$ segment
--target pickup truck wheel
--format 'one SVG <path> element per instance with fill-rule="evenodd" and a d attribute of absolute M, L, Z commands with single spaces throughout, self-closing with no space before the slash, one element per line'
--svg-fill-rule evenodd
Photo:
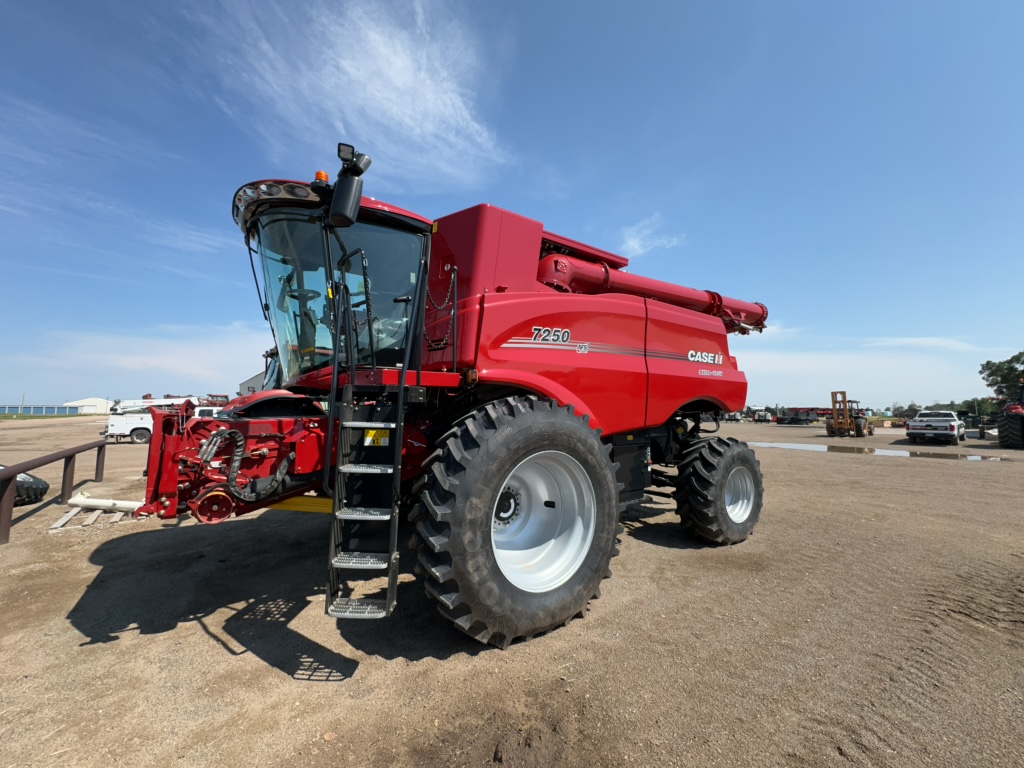
<path fill-rule="evenodd" d="M 712 543 L 725 544 L 739 543 L 751 535 L 761 512 L 763 497 L 763 482 L 760 466 L 753 451 L 744 443 L 733 438 L 714 437 L 696 440 L 682 450 L 682 459 L 679 465 L 675 497 L 684 525 L 688 518 L 694 533 Z"/>
<path fill-rule="evenodd" d="M 915 436 L 908 436 L 908 438 L 907 438 L 910 443 L 915 444 L 918 442 L 918 438 Z"/>
<path fill-rule="evenodd" d="M 150 431 L 142 428 L 135 428 L 130 433 L 130 438 L 132 443 L 139 444 L 144 444 L 149 442 L 151 438 L 151 434 Z"/>
<path fill-rule="evenodd" d="M 960 441 L 960 440 L 959 436 L 955 435 L 950 439 L 950 445 L 955 446 L 959 445 Z"/>
<path fill-rule="evenodd" d="M 539 635 L 583 615 L 590 599 L 598 596 L 600 582 L 610 574 L 609 562 L 617 552 L 619 487 L 608 446 L 573 409 L 531 396 L 505 398 L 473 411 L 440 439 L 439 448 L 429 460 L 419 504 L 412 517 L 418 519 L 414 541 L 428 596 L 437 601 L 439 611 L 461 630 L 480 641 L 504 648 L 517 638 Z"/>

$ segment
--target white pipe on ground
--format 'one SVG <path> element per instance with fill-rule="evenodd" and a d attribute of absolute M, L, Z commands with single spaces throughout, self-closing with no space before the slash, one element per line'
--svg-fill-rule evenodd
<path fill-rule="evenodd" d="M 144 503 L 140 501 L 129 501 L 106 499 L 93 499 L 87 495 L 79 494 L 71 498 L 66 504 L 70 507 L 79 507 L 85 509 L 95 509 L 133 513 Z"/>

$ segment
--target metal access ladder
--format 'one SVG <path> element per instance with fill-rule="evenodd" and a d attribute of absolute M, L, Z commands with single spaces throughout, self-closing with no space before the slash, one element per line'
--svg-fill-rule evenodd
<path fill-rule="evenodd" d="M 399 555 L 397 549 L 399 513 L 399 493 L 397 489 L 401 474 L 401 395 L 392 403 L 382 402 L 379 391 L 357 400 L 356 388 L 351 383 L 344 385 L 337 409 L 340 418 L 329 554 L 329 588 L 326 613 L 335 618 L 372 619 L 388 617 L 395 608 L 399 568 Z M 387 590 L 385 599 L 351 596 L 357 585 L 387 574 Z"/>
<path fill-rule="evenodd" d="M 406 385 L 420 333 L 408 339 L 396 386 L 359 384 L 359 371 L 377 372 L 377 357 L 372 333 L 368 334 L 369 362 L 357 367 L 355 309 L 360 308 L 371 323 L 374 316 L 370 292 L 354 305 L 346 282 L 335 282 L 330 290 L 334 315 L 333 380 L 328 408 L 329 420 L 327 451 L 331 451 L 337 424 L 337 450 L 334 466 L 325 468 L 324 487 L 334 498 L 328 558 L 329 571 L 326 613 L 333 618 L 374 619 L 389 617 L 396 607 L 399 569 L 398 534 L 401 487 L 403 433 L 406 404 L 410 397 L 422 402 L 422 391 L 413 396 L 410 391 L 423 389 Z M 410 297 L 412 326 L 422 329 L 426 266 L 429 260 L 429 239 L 419 261 L 415 296 Z M 386 593 L 384 599 L 355 596 L 358 586 L 387 574 Z M 366 287 L 370 285 L 366 253 L 361 249 L 345 254 L 336 266 L 339 271 L 351 260 L 358 260 Z M 338 392 L 338 374 L 346 368 L 347 380 Z M 417 358 L 417 382 L 421 377 L 421 358 Z"/>

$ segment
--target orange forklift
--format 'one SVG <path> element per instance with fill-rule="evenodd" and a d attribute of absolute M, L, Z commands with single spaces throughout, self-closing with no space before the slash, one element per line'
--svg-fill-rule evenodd
<path fill-rule="evenodd" d="M 845 437 L 850 436 L 861 437 L 874 434 L 874 428 L 867 420 L 865 413 L 860 407 L 859 401 L 847 399 L 846 391 L 833 391 L 831 394 L 832 410 L 831 416 L 825 418 L 825 426 L 827 435 L 831 437 Z"/>

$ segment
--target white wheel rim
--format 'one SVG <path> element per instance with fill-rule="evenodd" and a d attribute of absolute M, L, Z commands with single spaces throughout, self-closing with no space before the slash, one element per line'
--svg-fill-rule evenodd
<path fill-rule="evenodd" d="M 748 518 L 752 511 L 754 503 L 754 483 L 752 474 L 746 467 L 737 466 L 730 473 L 726 481 L 725 490 L 725 505 L 728 516 L 734 523 L 742 523 Z"/>
<path fill-rule="evenodd" d="M 520 462 L 504 480 L 491 516 L 491 543 L 497 565 L 506 579 L 519 589 L 533 593 L 547 592 L 561 586 L 576 573 L 590 549 L 596 528 L 596 499 L 592 481 L 580 463 L 567 454 L 557 451 L 543 451 Z"/>

